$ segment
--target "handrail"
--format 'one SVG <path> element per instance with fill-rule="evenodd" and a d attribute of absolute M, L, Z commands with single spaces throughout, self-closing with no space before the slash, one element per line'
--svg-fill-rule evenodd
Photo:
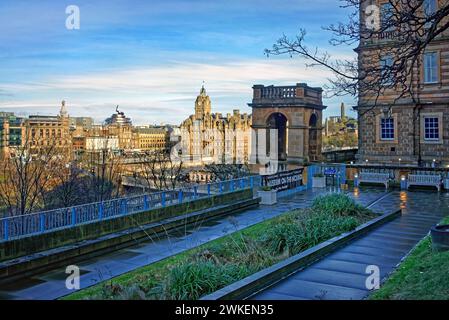
<path fill-rule="evenodd" d="M 21 215 L 0 218 L 0 242 L 4 242 L 22 237 L 40 234 L 61 229 L 76 227 L 83 224 L 96 222 L 120 216 L 124 216 L 140 212 L 149 211 L 155 208 L 165 207 L 187 202 L 213 197 L 218 194 L 222 194 L 229 193 L 254 187 L 255 181 L 259 176 L 247 176 L 237 179 L 226 180 L 218 182 L 206 184 L 200 184 L 172 190 L 144 194 L 136 196 L 124 197 L 109 200 L 62 208 Z"/>

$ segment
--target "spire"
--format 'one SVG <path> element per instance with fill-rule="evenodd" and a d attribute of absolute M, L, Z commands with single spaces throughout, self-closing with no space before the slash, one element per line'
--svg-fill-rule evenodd
<path fill-rule="evenodd" d="M 67 117 L 68 115 L 67 111 L 65 105 L 66 107 L 66 102 L 64 99 L 61 103 L 61 106 L 59 114 L 62 117 Z"/>

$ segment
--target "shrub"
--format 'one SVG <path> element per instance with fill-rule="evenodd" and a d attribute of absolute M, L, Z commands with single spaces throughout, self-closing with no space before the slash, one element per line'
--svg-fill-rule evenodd
<path fill-rule="evenodd" d="M 312 206 L 312 210 L 318 213 L 319 212 L 325 213 L 336 216 L 360 216 L 368 213 L 368 210 L 362 206 L 357 204 L 353 199 L 346 195 L 338 193 L 335 193 L 317 197 L 314 201 Z"/>
<path fill-rule="evenodd" d="M 218 264 L 211 261 L 202 260 L 188 262 L 175 266 L 170 271 L 162 286 L 163 298 L 171 300 L 195 300 L 203 296 L 240 279 L 248 274 L 242 266 L 230 264 Z"/>
<path fill-rule="evenodd" d="M 285 252 L 289 255 L 293 248 L 297 247 L 297 243 L 302 240 L 301 239 L 303 232 L 301 227 L 296 220 L 294 216 L 290 216 L 283 217 L 274 223 L 267 229 L 265 234 L 261 236 L 260 240 L 269 251 L 273 254 L 281 254 Z"/>

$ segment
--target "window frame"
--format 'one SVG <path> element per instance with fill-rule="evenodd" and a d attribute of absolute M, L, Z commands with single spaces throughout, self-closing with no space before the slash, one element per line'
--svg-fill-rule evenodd
<path fill-rule="evenodd" d="M 428 51 L 423 54 L 423 63 L 422 68 L 423 66 L 423 83 L 426 84 L 438 84 L 440 81 L 440 55 L 439 51 Z M 426 58 L 430 55 L 434 55 L 435 57 L 435 81 L 434 79 L 430 79 L 430 81 L 428 81 L 427 76 L 428 75 L 427 70 L 431 70 L 427 65 L 427 60 Z"/>
<path fill-rule="evenodd" d="M 429 116 L 424 116 L 424 140 L 427 141 L 438 141 L 440 140 L 440 136 L 439 127 L 440 129 L 439 121 L 439 117 L 437 116 L 433 116 L 427 115 Z M 436 135 L 436 137 L 430 137 L 430 135 Z M 427 127 L 428 124 L 433 126 L 431 127 Z M 427 137 L 428 132 L 429 133 L 429 137 Z M 430 121 L 431 119 L 432 121 L 431 123 Z"/>
<path fill-rule="evenodd" d="M 428 112 L 424 113 L 421 113 L 420 118 L 420 142 L 423 144 L 443 144 L 443 136 L 444 132 L 443 121 L 443 112 Z M 434 139 L 426 138 L 425 134 L 426 132 L 426 126 L 425 122 L 426 122 L 425 118 L 437 118 L 438 120 L 438 139 Z"/>
<path fill-rule="evenodd" d="M 381 29 L 385 32 L 390 32 L 395 30 L 395 26 L 393 25 L 390 26 L 384 30 L 383 30 L 385 26 L 385 18 L 386 18 L 390 17 L 385 14 L 387 13 L 388 14 L 391 10 L 390 16 L 391 17 L 389 18 L 394 17 L 394 13 L 392 12 L 394 9 L 393 5 L 389 2 L 388 1 L 380 4 L 380 23 Z M 391 8 L 387 9 L 383 9 L 388 6 Z"/>
<path fill-rule="evenodd" d="M 395 122 L 393 117 L 388 118 L 382 117 L 380 119 L 380 140 L 383 141 L 394 141 L 395 139 L 395 130 L 396 130 L 395 126 Z M 388 120 L 389 121 L 388 125 L 389 127 L 384 127 L 384 125 L 386 126 L 387 125 L 386 121 Z M 388 134 L 388 137 L 384 137 L 384 132 L 386 135 Z"/>
<path fill-rule="evenodd" d="M 375 124 L 376 124 L 375 131 L 375 140 L 376 144 L 398 144 L 399 131 L 398 118 L 398 114 L 393 112 L 390 118 L 393 119 L 393 139 L 383 139 L 382 136 L 382 119 L 384 119 L 385 118 L 383 113 L 378 113 L 375 118 L 376 119 Z"/>
<path fill-rule="evenodd" d="M 392 68 L 394 64 L 394 59 L 393 55 L 389 54 L 387 54 L 380 59 L 380 63 L 382 80 L 384 80 L 385 67 L 386 68 Z M 385 79 L 385 81 L 382 81 L 382 86 L 392 86 L 394 83 L 394 79 L 393 75 L 389 75 L 392 76 L 391 79 Z M 386 63 L 389 62 L 391 63 Z"/>
<path fill-rule="evenodd" d="M 429 17 L 436 13 L 439 7 L 439 5 L 438 0 L 423 0 L 422 6 L 423 4 L 423 9 L 425 17 Z M 433 4 L 432 8 L 431 6 L 432 11 L 430 13 L 427 9 Z M 428 3 L 428 1 L 432 1 L 432 3 Z"/>

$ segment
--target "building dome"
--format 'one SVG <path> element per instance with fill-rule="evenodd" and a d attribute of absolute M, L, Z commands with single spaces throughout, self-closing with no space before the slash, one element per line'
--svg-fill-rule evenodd
<path fill-rule="evenodd" d="M 116 108 L 116 113 L 114 114 L 110 117 L 105 120 L 105 124 L 108 125 L 131 126 L 133 124 L 132 123 L 131 119 L 126 117 L 124 113 L 124 112 L 119 111 L 118 106 Z"/>

